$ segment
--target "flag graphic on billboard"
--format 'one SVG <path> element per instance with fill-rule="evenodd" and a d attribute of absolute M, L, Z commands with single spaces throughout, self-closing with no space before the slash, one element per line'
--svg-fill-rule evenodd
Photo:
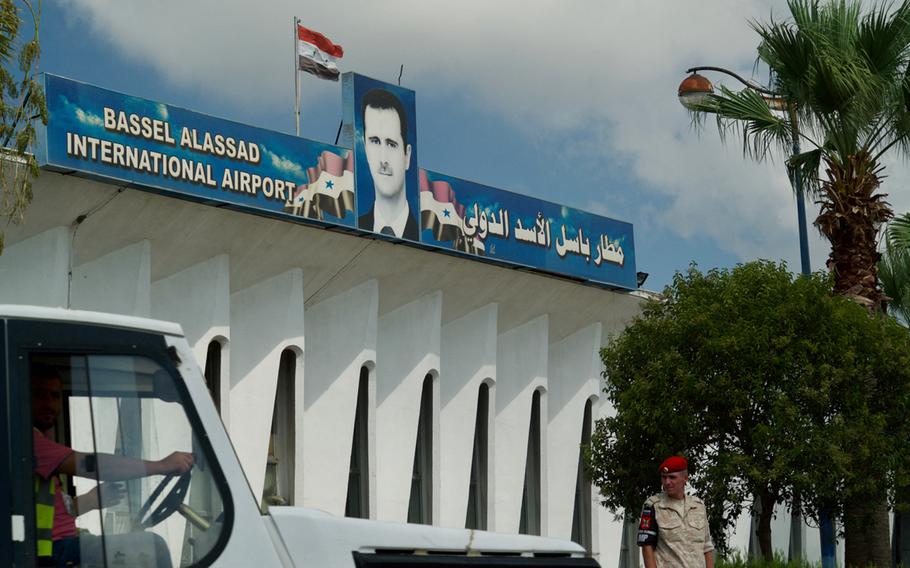
<path fill-rule="evenodd" d="M 319 220 L 344 219 L 348 213 L 354 213 L 354 202 L 353 155 L 350 150 L 345 150 L 342 155 L 325 149 L 318 157 L 316 166 L 307 168 L 308 183 L 298 185 L 291 201 L 285 208 L 285 212 L 295 215 Z"/>

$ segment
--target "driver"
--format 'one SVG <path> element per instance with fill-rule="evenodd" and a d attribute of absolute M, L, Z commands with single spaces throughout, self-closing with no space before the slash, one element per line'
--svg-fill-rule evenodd
<path fill-rule="evenodd" d="M 161 460 L 150 461 L 109 454 L 80 452 L 50 440 L 45 434 L 54 427 L 63 408 L 63 394 L 62 381 L 55 369 L 47 365 L 33 364 L 31 375 L 34 465 L 36 500 L 36 517 L 39 566 L 78 566 L 81 561 L 81 550 L 92 543 L 86 541 L 100 538 L 92 535 L 80 536 L 75 526 L 75 517 L 90 510 L 114 504 L 120 500 L 120 488 L 104 483 L 73 501 L 64 490 L 59 474 L 111 481 L 131 479 L 155 475 L 180 474 L 188 472 L 194 465 L 193 454 L 184 452 L 174 452 Z M 169 558 L 165 549 L 158 557 Z"/>

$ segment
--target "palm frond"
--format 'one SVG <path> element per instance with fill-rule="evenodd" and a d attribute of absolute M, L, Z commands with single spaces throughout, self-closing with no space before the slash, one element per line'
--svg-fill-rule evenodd
<path fill-rule="evenodd" d="M 783 149 L 786 153 L 792 142 L 792 135 L 789 121 L 778 116 L 773 112 L 765 98 L 759 93 L 750 89 L 739 91 L 733 91 L 721 85 L 719 93 L 712 94 L 700 108 L 696 109 L 696 113 L 709 113 L 715 115 L 719 132 L 724 139 L 730 132 L 742 135 L 744 154 L 749 157 L 758 160 L 766 159 L 773 149 Z"/>
<path fill-rule="evenodd" d="M 910 248 L 896 240 L 895 233 L 905 233 L 902 238 L 910 239 L 910 215 L 905 214 L 891 222 L 888 228 L 884 253 L 878 264 L 878 274 L 884 293 L 890 298 L 889 305 L 891 312 L 899 316 L 906 325 L 910 320 Z M 895 227 L 899 223 L 903 227 Z"/>
<path fill-rule="evenodd" d="M 819 178 L 819 170 L 824 152 L 822 148 L 815 148 L 815 149 L 792 156 L 787 160 L 787 164 L 795 194 L 797 190 L 797 183 L 802 183 L 804 193 L 809 196 L 816 196 L 819 191 L 821 182 Z"/>
<path fill-rule="evenodd" d="M 890 136 L 879 147 L 877 158 L 884 154 L 891 146 L 897 146 L 901 154 L 905 156 L 910 156 L 910 66 L 904 70 L 891 98 L 892 102 L 889 109 L 890 113 Z"/>
<path fill-rule="evenodd" d="M 887 240 L 896 247 L 910 251 L 910 213 L 906 213 L 896 217 L 889 225 L 887 231 Z"/>
<path fill-rule="evenodd" d="M 752 21 L 751 26 L 759 36 L 761 40 L 758 49 L 759 58 L 768 65 L 774 80 L 772 84 L 773 89 L 785 96 L 799 100 L 802 93 L 805 89 L 801 82 L 808 75 L 811 58 L 811 46 L 805 37 L 798 33 L 798 28 L 787 22 L 777 22 L 773 21 L 766 24 Z"/>
<path fill-rule="evenodd" d="M 873 8 L 860 23 L 856 38 L 857 49 L 863 57 L 873 75 L 884 77 L 890 80 L 899 76 L 905 67 L 910 46 L 910 3 L 906 0 L 891 11 L 886 3 Z"/>

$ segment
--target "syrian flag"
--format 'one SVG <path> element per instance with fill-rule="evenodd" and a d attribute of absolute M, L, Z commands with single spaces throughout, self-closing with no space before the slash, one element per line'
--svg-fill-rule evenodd
<path fill-rule="evenodd" d="M 340 73 L 336 65 L 336 60 L 343 57 L 343 47 L 335 44 L 320 33 L 308 29 L 297 23 L 297 43 L 298 65 L 299 70 L 315 75 L 321 78 L 337 81 Z"/>
<path fill-rule="evenodd" d="M 419 180 L 421 216 L 421 229 L 432 229 L 434 239 L 438 241 L 453 241 L 464 233 L 463 226 L 463 220 L 465 212 L 464 206 L 458 202 L 450 184 L 444 181 L 430 181 L 425 169 L 419 169 Z"/>

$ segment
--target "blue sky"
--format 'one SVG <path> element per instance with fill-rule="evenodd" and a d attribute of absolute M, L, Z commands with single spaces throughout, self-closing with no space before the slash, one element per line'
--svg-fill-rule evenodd
<path fill-rule="evenodd" d="M 620 219 L 634 224 L 638 270 L 651 273 L 645 288 L 659 290 L 693 261 L 705 269 L 760 258 L 786 261 L 798 271 L 795 201 L 780 160 L 754 165 L 742 156 L 741 142 L 731 136 L 725 147 L 711 124 L 697 133 L 676 98 L 676 88 L 690 65 L 721 65 L 763 82 L 762 69 L 753 70 L 756 40 L 748 19 L 786 13 L 784 3 L 776 0 L 697 0 L 683 4 L 656 0 L 445 2 L 435 0 L 313 3 L 276 0 L 260 5 L 233 0 L 130 2 L 119 0 L 45 0 L 41 24 L 42 70 L 108 88 L 273 130 L 294 133 L 292 17 L 345 47 L 339 67 L 394 83 L 403 64 L 402 85 L 416 91 L 420 167 Z M 341 117 L 341 85 L 302 75 L 302 136 L 332 143 Z M 906 164 L 892 163 L 883 189 L 898 212 L 910 210 L 910 197 L 898 191 L 910 177 Z M 822 269 L 829 248 L 810 226 L 812 269 Z M 713 74 L 712 82 L 736 86 Z M 810 223 L 817 211 L 810 202 Z"/>

